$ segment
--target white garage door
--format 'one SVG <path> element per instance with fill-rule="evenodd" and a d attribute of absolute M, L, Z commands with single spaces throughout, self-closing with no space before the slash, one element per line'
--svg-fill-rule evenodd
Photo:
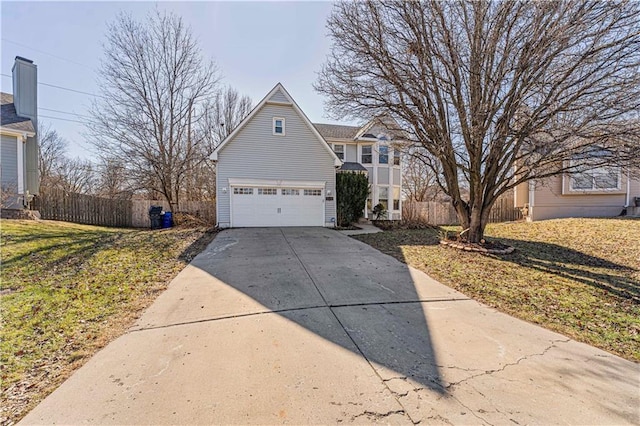
<path fill-rule="evenodd" d="M 244 186 L 232 186 L 231 191 L 231 210 L 232 222 L 231 227 L 275 227 L 298 226 L 324 226 L 324 188 L 277 187 L 263 186 L 258 187 Z"/>

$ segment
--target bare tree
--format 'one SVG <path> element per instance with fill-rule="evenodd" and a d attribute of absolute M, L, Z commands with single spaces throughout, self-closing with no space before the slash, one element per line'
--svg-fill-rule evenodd
<path fill-rule="evenodd" d="M 217 69 L 212 62 L 205 62 L 196 41 L 179 16 L 157 11 L 141 23 L 123 13 L 108 27 L 107 40 L 104 47 L 104 58 L 99 72 L 102 97 L 93 105 L 90 131 L 96 147 L 102 156 L 124 166 L 127 177 L 141 188 L 156 191 L 164 196 L 174 210 L 178 210 L 180 195 L 188 172 L 206 159 L 209 152 L 207 135 L 194 131 L 204 116 L 205 100 L 213 96 L 218 79 Z"/>
<path fill-rule="evenodd" d="M 54 185 L 57 178 L 56 173 L 60 164 L 66 159 L 67 147 L 67 142 L 50 125 L 40 121 L 38 125 L 39 159 L 38 167 L 39 165 L 40 184 L 41 188 L 45 189 Z"/>
<path fill-rule="evenodd" d="M 402 171 L 403 173 L 403 187 L 402 189 L 407 200 L 419 202 L 434 201 L 442 192 L 437 182 L 438 177 L 434 170 L 437 170 L 437 162 L 423 147 L 413 146 L 406 155 Z"/>
<path fill-rule="evenodd" d="M 92 194 L 95 186 L 95 174 L 94 165 L 90 160 L 78 158 L 69 158 L 65 157 L 58 162 L 52 174 L 51 187 L 56 187 L 69 192 L 88 194 Z"/>
<path fill-rule="evenodd" d="M 435 158 L 442 177 L 439 183 L 451 200 L 470 242 L 482 240 L 491 207 L 500 195 L 522 182 L 603 165 L 626 164 L 639 146 L 640 124 L 637 113 L 640 106 L 640 4 L 632 1 L 607 2 L 577 0 L 540 2 L 436 1 L 341 2 L 336 5 L 327 25 L 334 46 L 320 74 L 315 88 L 327 96 L 328 106 L 335 116 L 362 117 L 385 112 L 398 121 L 416 145 L 421 146 Z M 468 186 L 468 197 L 462 189 Z"/>
<path fill-rule="evenodd" d="M 96 167 L 96 172 L 95 193 L 100 196 L 113 199 L 131 199 L 133 192 L 131 189 L 132 185 L 127 178 L 124 165 L 112 159 L 106 159 Z"/>
<path fill-rule="evenodd" d="M 202 146 L 202 155 L 208 157 L 215 147 L 234 130 L 251 111 L 253 107 L 251 98 L 245 95 L 241 95 L 237 90 L 228 86 L 215 93 L 212 98 L 208 99 L 203 109 L 203 116 L 196 131 L 207 143 Z M 189 168 L 190 171 L 186 180 L 188 198 L 195 200 L 215 200 L 215 163 L 206 160 Z"/>
<path fill-rule="evenodd" d="M 216 94 L 208 103 L 205 110 L 206 118 L 204 122 L 205 126 L 203 131 L 210 135 L 212 144 L 216 146 L 234 130 L 240 123 L 251 111 L 253 107 L 252 100 L 247 95 L 242 95 L 233 88 L 227 86 Z"/>

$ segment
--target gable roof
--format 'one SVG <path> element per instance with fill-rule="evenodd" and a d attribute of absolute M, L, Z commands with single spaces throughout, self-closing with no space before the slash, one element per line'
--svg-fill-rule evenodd
<path fill-rule="evenodd" d="M 319 132 L 324 138 L 350 139 L 354 139 L 361 127 L 357 126 L 340 125 L 332 124 L 313 123 L 316 128 Z"/>
<path fill-rule="evenodd" d="M 226 145 L 230 143 L 233 139 L 250 121 L 267 103 L 278 105 L 292 106 L 294 110 L 302 119 L 318 140 L 332 157 L 334 160 L 334 166 L 341 166 L 342 162 L 337 156 L 323 137 L 286 90 L 281 83 L 277 83 L 276 85 L 241 122 L 214 150 L 210 157 L 213 160 L 217 160 L 218 154 Z M 279 92 L 286 98 L 286 102 L 270 99 Z"/>
<path fill-rule="evenodd" d="M 13 95 L 2 92 L 0 95 L 1 106 L 0 104 L 0 126 L 4 129 L 13 130 L 21 132 L 35 133 L 35 129 L 31 119 L 17 115 L 13 97 Z"/>

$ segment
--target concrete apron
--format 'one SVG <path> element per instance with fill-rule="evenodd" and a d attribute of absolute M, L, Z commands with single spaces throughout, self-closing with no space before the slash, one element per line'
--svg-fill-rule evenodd
<path fill-rule="evenodd" d="M 312 228 L 226 230 L 178 276 L 128 333 L 108 345 L 21 421 L 25 424 L 275 424 L 381 423 L 476 424 L 636 424 L 640 422 L 640 366 L 610 354 L 498 312 L 480 304 L 364 244 L 331 230 Z"/>

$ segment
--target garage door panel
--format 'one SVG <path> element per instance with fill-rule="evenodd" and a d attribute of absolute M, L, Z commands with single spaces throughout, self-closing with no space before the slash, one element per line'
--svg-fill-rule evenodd
<path fill-rule="evenodd" d="M 324 199 L 322 188 L 305 189 L 301 188 L 250 188 L 234 188 L 232 194 L 232 226 L 237 227 L 300 226 L 323 226 Z"/>

